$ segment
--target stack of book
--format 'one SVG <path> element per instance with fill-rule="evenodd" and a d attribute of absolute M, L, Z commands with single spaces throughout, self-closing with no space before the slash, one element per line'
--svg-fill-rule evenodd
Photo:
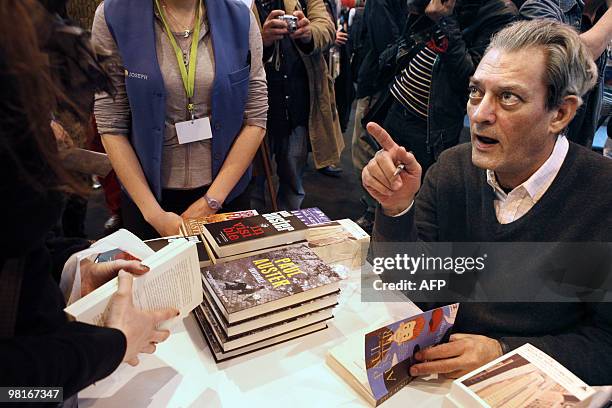
<path fill-rule="evenodd" d="M 201 270 L 204 293 L 204 300 L 194 313 L 215 359 L 221 361 L 327 328 L 327 323 L 333 316 L 333 308 L 337 303 L 340 276 L 303 243 L 269 251 L 260 254 L 210 266 Z"/>
<path fill-rule="evenodd" d="M 369 241 L 369 236 L 350 220 L 333 221 L 317 208 L 259 214 L 254 210 L 223 214 L 184 220 L 182 235 L 200 235 L 212 265 L 201 268 L 205 300 L 193 312 L 216 360 L 220 361 L 266 347 L 326 328 L 328 322 L 333 316 L 333 308 L 337 303 L 340 275 L 328 265 L 342 263 L 350 268 L 363 262 L 362 249 Z"/>

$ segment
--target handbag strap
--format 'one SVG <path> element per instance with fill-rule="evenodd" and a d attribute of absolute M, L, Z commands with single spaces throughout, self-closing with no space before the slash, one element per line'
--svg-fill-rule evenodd
<path fill-rule="evenodd" d="M 6 260 L 0 272 L 0 338 L 7 338 L 12 337 L 14 333 L 22 281 L 25 264 L 25 256 L 18 258 L 10 258 Z"/>

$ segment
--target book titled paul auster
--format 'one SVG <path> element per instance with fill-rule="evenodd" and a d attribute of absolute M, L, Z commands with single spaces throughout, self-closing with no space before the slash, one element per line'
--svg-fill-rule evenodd
<path fill-rule="evenodd" d="M 203 283 L 228 323 L 234 323 L 329 294 L 338 290 L 340 276 L 305 245 L 296 245 L 289 247 L 275 250 L 202 269 Z"/>

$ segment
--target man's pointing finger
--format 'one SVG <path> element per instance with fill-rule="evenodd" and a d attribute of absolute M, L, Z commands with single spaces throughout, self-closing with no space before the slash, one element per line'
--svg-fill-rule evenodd
<path fill-rule="evenodd" d="M 380 145 L 384 150 L 389 151 L 398 145 L 394 141 L 389 134 L 379 125 L 373 122 L 369 122 L 366 127 L 368 132 L 377 140 Z"/>

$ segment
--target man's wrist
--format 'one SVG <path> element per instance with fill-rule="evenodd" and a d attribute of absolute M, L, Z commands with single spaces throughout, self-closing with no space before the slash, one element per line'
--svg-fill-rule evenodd
<path fill-rule="evenodd" d="M 500 348 L 500 352 L 501 352 L 500 356 L 505 354 L 509 352 L 510 351 L 510 347 L 502 340 L 501 339 L 497 339 L 497 342 Z"/>
<path fill-rule="evenodd" d="M 412 207 L 414 203 L 414 201 L 412 198 L 409 205 L 405 206 L 401 206 L 389 208 L 382 207 L 384 215 L 388 216 L 389 217 L 399 217 L 407 213 Z"/>

